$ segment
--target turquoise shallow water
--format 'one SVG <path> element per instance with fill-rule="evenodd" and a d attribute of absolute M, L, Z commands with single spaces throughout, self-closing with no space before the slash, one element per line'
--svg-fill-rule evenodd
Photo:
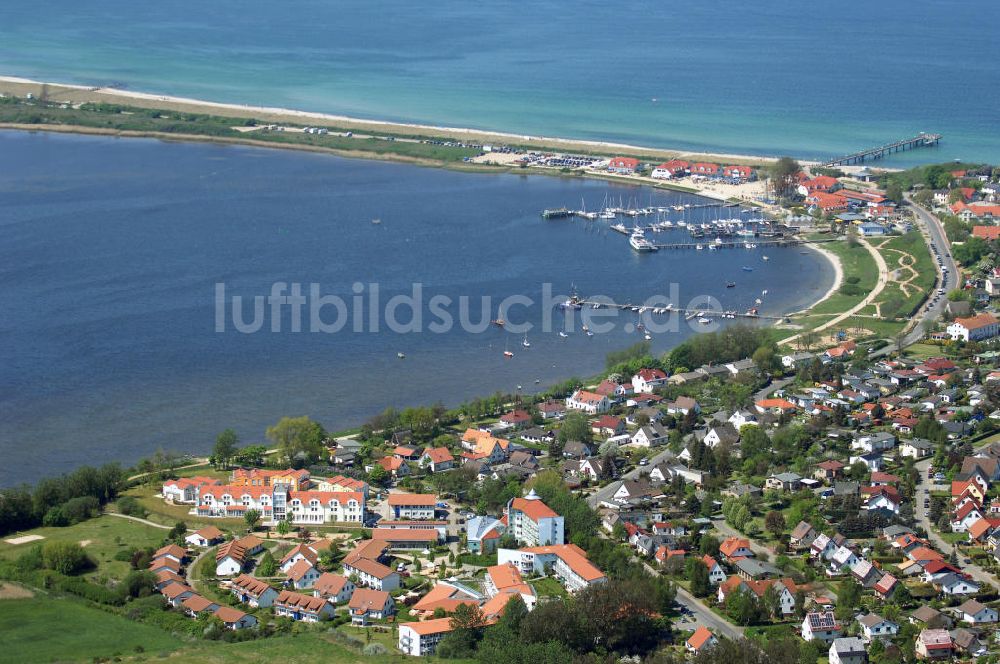
<path fill-rule="evenodd" d="M 826 7 L 779 3 L 689 3 L 561 1 L 473 3 L 445 0 L 432 3 L 295 0 L 279 4 L 245 1 L 139 3 L 111 0 L 95 3 L 49 0 L 41 4 L 5 3 L 0 7 L 0 72 L 66 82 L 124 85 L 134 89 L 237 103 L 271 105 L 368 117 L 694 149 L 820 157 L 844 153 L 924 130 L 945 134 L 941 148 L 901 154 L 885 162 L 892 165 L 955 159 L 1000 161 L 1000 41 L 996 37 L 1000 3 L 985 1 L 959 3 L 850 0 Z"/>
<path fill-rule="evenodd" d="M 530 349 L 522 348 L 523 335 L 488 326 L 497 309 L 480 305 L 480 298 L 525 295 L 540 303 L 544 283 L 567 295 L 574 283 L 581 293 L 639 303 L 676 285 L 679 306 L 697 295 L 715 295 L 727 309 L 745 310 L 767 288 L 763 313 L 778 314 L 803 307 L 819 298 L 833 281 L 832 269 L 820 256 L 794 248 L 761 250 L 678 251 L 638 256 L 603 222 L 542 221 L 539 210 L 564 205 L 597 209 L 606 198 L 660 205 L 704 201 L 684 194 L 544 176 L 486 175 L 256 148 L 0 131 L 0 412 L 0 486 L 107 459 L 134 461 L 158 448 L 204 453 L 220 429 L 234 426 L 245 440 L 261 440 L 265 428 L 285 415 L 310 414 L 334 431 L 356 425 L 389 405 L 454 404 L 496 391 L 535 390 L 573 375 L 590 376 L 602 370 L 605 354 L 641 340 L 624 316 L 613 331 L 588 338 L 578 329 L 564 340 L 562 313 L 553 310 L 547 332 L 541 307 L 509 307 L 506 319 L 530 324 Z M 215 285 L 224 282 L 230 295 L 267 296 L 274 282 L 318 283 L 323 293 L 351 300 L 354 284 L 379 283 L 382 304 L 419 282 L 429 296 L 470 297 L 469 320 L 487 322 L 484 332 L 467 332 L 461 326 L 436 334 L 431 313 L 425 313 L 421 333 L 371 332 L 314 332 L 308 312 L 296 334 L 288 308 L 281 315 L 281 330 L 242 334 L 227 315 L 223 332 L 216 332 Z M 654 352 L 663 352 L 702 327 L 680 323 L 675 331 L 654 332 Z M 706 221 L 724 213 L 718 209 L 687 212 L 688 221 Z M 653 237 L 685 242 L 686 234 L 676 231 Z M 405 324 L 411 319 L 403 308 L 396 319 Z M 505 346 L 516 352 L 512 360 L 502 358 Z M 329 324 L 336 318 L 328 307 L 323 318 Z"/>

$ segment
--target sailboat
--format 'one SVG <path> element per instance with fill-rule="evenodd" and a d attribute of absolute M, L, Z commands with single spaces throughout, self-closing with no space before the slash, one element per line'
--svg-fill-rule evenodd
<path fill-rule="evenodd" d="M 530 347 L 531 343 L 528 340 L 527 335 L 526 333 L 522 342 L 522 346 L 526 348 Z"/>
<path fill-rule="evenodd" d="M 498 307 L 498 311 L 497 318 L 491 321 L 492 324 L 499 327 L 505 327 L 505 321 L 502 314 L 502 307 Z"/>
<path fill-rule="evenodd" d="M 503 353 L 503 356 L 507 359 L 513 358 L 514 355 L 513 352 L 509 351 L 507 347 L 507 343 L 505 339 L 505 349 Z"/>

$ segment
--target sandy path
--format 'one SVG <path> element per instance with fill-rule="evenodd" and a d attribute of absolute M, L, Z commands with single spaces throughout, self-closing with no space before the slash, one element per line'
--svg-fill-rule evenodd
<path fill-rule="evenodd" d="M 888 282 L 889 274 L 888 266 L 880 253 L 864 238 L 858 238 L 860 242 L 872 256 L 876 263 L 879 273 L 876 285 L 868 295 L 852 308 L 838 315 L 832 319 L 812 329 L 811 332 L 818 332 L 836 325 L 845 320 L 872 303 L 881 293 Z M 799 338 L 803 333 L 798 333 L 778 342 L 779 345 L 787 344 Z"/>

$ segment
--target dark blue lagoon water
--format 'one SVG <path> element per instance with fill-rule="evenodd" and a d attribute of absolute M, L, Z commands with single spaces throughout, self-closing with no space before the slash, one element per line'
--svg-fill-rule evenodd
<path fill-rule="evenodd" d="M 794 3 L 672 2 L 539 1 L 533 2 L 442 0 L 436 2 L 289 0 L 278 5 L 251 0 L 174 0 L 167 2 L 48 0 L 42 3 L 0 2 L 0 73 L 92 85 L 120 84 L 139 90 L 227 102 L 277 106 L 365 117 L 684 148 L 817 157 L 841 154 L 927 130 L 945 134 L 941 148 L 894 155 L 890 166 L 955 159 L 1000 161 L 1000 44 L 995 27 L 1000 21 L 1000 3 L 990 0 L 965 2 L 845 1 L 822 7 Z"/>
<path fill-rule="evenodd" d="M 605 353 L 640 340 L 639 333 L 626 331 L 627 316 L 613 332 L 586 337 L 577 325 L 567 339 L 557 334 L 567 324 L 557 309 L 548 332 L 541 329 L 542 307 L 512 307 L 503 314 L 512 323 L 533 323 L 530 349 L 522 348 L 523 335 L 491 327 L 479 334 L 456 328 L 444 333 L 350 332 L 292 332 L 289 309 L 281 310 L 281 332 L 269 332 L 273 318 L 253 335 L 237 332 L 230 316 L 216 332 L 216 284 L 225 283 L 228 295 L 268 295 L 275 282 L 319 283 L 323 295 L 340 295 L 352 307 L 353 284 L 379 284 L 383 302 L 421 282 L 426 296 L 472 297 L 471 320 L 496 317 L 495 304 L 482 311 L 478 298 L 523 294 L 540 302 L 543 284 L 550 281 L 557 293 L 603 294 L 619 301 L 639 302 L 678 283 L 681 305 L 697 294 L 715 295 L 727 309 L 744 309 L 767 288 L 762 314 L 798 310 L 823 295 L 833 280 L 827 261 L 795 248 L 761 250 L 669 251 L 639 256 L 604 222 L 542 221 L 540 209 L 565 205 L 596 209 L 606 200 L 659 205 L 706 202 L 684 194 L 541 176 L 484 175 L 279 150 L 133 139 L 0 132 L 0 458 L 0 486 L 89 462 L 118 459 L 130 462 L 159 448 L 203 453 L 219 430 L 232 425 L 247 440 L 262 439 L 264 428 L 284 415 L 309 414 L 332 430 L 358 424 L 387 405 L 453 404 L 498 390 L 534 390 L 572 375 L 588 376 L 602 370 Z M 654 333 L 654 349 L 662 352 L 693 332 L 683 323 L 676 332 Z M 692 221 L 717 217 L 723 211 L 712 209 L 669 214 Z M 682 242 L 688 236 L 675 230 L 654 238 Z M 245 304 L 245 321 L 252 321 L 253 306 Z M 330 324 L 336 317 L 328 307 L 322 318 Z M 505 345 L 516 355 L 504 360 Z"/>

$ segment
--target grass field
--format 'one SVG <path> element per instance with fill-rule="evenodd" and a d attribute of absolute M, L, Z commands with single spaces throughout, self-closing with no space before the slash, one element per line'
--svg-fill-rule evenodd
<path fill-rule="evenodd" d="M 32 599 L 0 600 L 0 641 L 4 645 L 0 660 L 14 662 L 90 661 L 99 657 L 104 658 L 141 652 L 152 653 L 166 653 L 174 650 L 182 644 L 178 639 L 158 628 L 136 623 L 70 599 L 56 599 L 40 596 Z"/>
<path fill-rule="evenodd" d="M 201 518 L 190 514 L 191 505 L 171 505 L 156 495 L 160 490 L 160 486 L 156 484 L 144 484 L 128 490 L 125 495 L 134 496 L 148 513 L 147 519 L 153 522 L 171 526 L 178 522 L 183 522 L 190 528 L 196 528 L 213 525 L 223 530 L 245 531 L 246 527 L 245 522 L 241 519 Z"/>
<path fill-rule="evenodd" d="M 831 242 L 823 244 L 823 248 L 836 255 L 841 262 L 844 274 L 844 285 L 854 278 L 858 278 L 857 286 L 860 290 L 860 295 L 845 295 L 839 292 L 835 293 L 827 300 L 819 304 L 811 310 L 809 314 L 834 314 L 842 312 L 854 306 L 866 296 L 876 284 L 878 277 L 878 269 L 874 260 L 865 247 L 858 244 L 852 247 L 845 242 Z M 823 321 L 817 316 L 809 316 L 796 320 L 811 327 L 813 319 Z"/>
<path fill-rule="evenodd" d="M 122 579 L 130 570 L 128 562 L 114 561 L 114 555 L 119 551 L 134 547 L 160 547 L 165 537 L 167 531 L 130 520 L 106 515 L 101 516 L 72 526 L 60 528 L 39 528 L 16 535 L 40 535 L 46 539 L 24 544 L 12 545 L 0 540 L 0 559 L 15 559 L 36 544 L 52 541 L 87 542 L 84 548 L 97 565 L 96 569 L 86 575 L 92 577 L 102 576 L 112 579 Z"/>

